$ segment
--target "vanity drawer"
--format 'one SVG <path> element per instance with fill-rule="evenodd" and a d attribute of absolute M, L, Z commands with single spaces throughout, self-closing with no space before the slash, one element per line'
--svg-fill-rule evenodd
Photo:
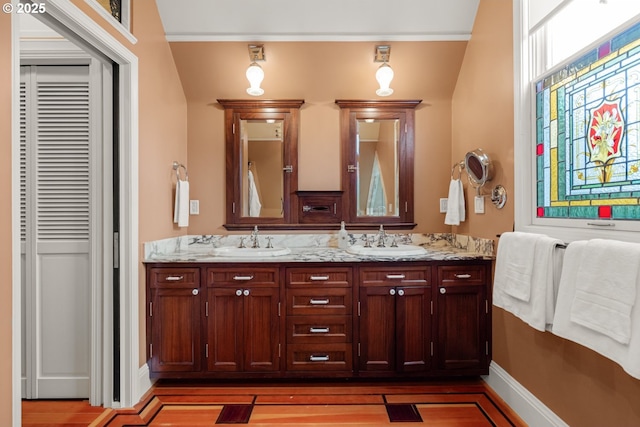
<path fill-rule="evenodd" d="M 352 298 L 352 293 L 350 288 L 309 288 L 305 289 L 297 288 L 287 290 L 287 315 L 346 315 L 351 314 Z"/>
<path fill-rule="evenodd" d="M 378 285 L 382 286 L 395 285 L 427 285 L 430 281 L 430 267 L 417 267 L 406 266 L 398 268 L 378 267 L 365 268 L 360 270 L 361 284 L 367 286 L 374 286 Z"/>
<path fill-rule="evenodd" d="M 244 267 L 236 268 L 214 268 L 212 267 L 207 269 L 207 286 L 211 287 L 222 286 L 242 286 L 246 285 L 257 286 L 278 287 L 279 268 L 264 267 L 248 268 Z"/>
<path fill-rule="evenodd" d="M 287 342 L 295 344 L 310 343 L 344 343 L 352 341 L 352 323 L 351 316 L 331 315 L 321 315 L 313 316 L 287 316 Z"/>
<path fill-rule="evenodd" d="M 330 343 L 328 344 L 299 344 L 287 345 L 287 371 L 352 371 L 352 345 L 349 343 Z"/>
<path fill-rule="evenodd" d="M 174 287 L 200 287 L 200 270 L 197 268 L 151 268 L 149 271 L 149 279 L 151 288 Z"/>
<path fill-rule="evenodd" d="M 352 269 L 349 267 L 332 267 L 330 268 L 322 267 L 316 268 L 288 268 L 286 271 L 286 279 L 287 287 L 329 286 L 334 287 L 350 287 L 352 282 Z"/>
<path fill-rule="evenodd" d="M 462 265 L 458 266 L 438 266 L 438 280 L 441 284 L 445 282 L 452 283 L 466 284 L 477 283 L 485 283 L 486 268 L 482 265 Z"/>

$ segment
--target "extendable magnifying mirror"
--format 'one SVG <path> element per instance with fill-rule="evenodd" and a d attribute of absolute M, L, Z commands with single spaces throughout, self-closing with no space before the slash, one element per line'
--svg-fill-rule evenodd
<path fill-rule="evenodd" d="M 492 165 L 488 155 L 485 154 L 482 149 L 479 148 L 469 152 L 465 155 L 465 168 L 467 171 L 470 179 L 477 188 L 484 186 L 486 182 L 491 180 L 493 171 Z"/>

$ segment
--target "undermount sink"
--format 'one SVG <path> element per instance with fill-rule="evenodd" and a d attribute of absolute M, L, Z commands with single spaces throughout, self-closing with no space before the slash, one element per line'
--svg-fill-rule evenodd
<path fill-rule="evenodd" d="M 226 246 L 224 247 L 214 248 L 212 252 L 213 256 L 232 257 L 255 258 L 272 257 L 283 256 L 291 253 L 290 249 L 286 247 L 260 248 Z"/>
<path fill-rule="evenodd" d="M 390 257 L 396 257 L 419 256 L 425 255 L 427 252 L 423 247 L 412 245 L 401 244 L 396 247 L 380 247 L 374 246 L 370 247 L 366 247 L 362 245 L 356 245 L 350 246 L 346 251 L 352 254 L 363 256 Z"/>

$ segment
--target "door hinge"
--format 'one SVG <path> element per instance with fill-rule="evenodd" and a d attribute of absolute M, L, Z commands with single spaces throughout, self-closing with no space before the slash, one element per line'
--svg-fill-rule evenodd
<path fill-rule="evenodd" d="M 490 342 L 486 341 L 485 349 L 485 353 L 488 357 L 489 351 L 489 343 Z"/>
<path fill-rule="evenodd" d="M 232 134 L 235 134 L 235 123 L 232 123 Z"/>
<path fill-rule="evenodd" d="M 149 316 L 152 317 L 153 315 L 153 304 L 151 301 L 149 304 Z"/>
<path fill-rule="evenodd" d="M 235 202 L 232 202 L 232 213 L 235 214 L 236 212 L 235 206 Z"/>
<path fill-rule="evenodd" d="M 485 300 L 485 313 L 487 314 L 489 313 L 489 309 L 488 300 Z"/>
<path fill-rule="evenodd" d="M 361 355 L 361 343 L 358 343 L 358 357 L 362 356 Z"/>
<path fill-rule="evenodd" d="M 205 357 L 208 358 L 209 356 L 209 348 L 208 344 L 209 343 L 205 344 Z"/>
<path fill-rule="evenodd" d="M 113 268 L 118 270 L 119 266 L 119 231 L 118 233 L 117 231 L 113 233 Z"/>
<path fill-rule="evenodd" d="M 281 345 L 279 342 L 278 347 L 278 358 L 282 357 L 281 356 Z"/>
<path fill-rule="evenodd" d="M 433 315 L 433 301 L 430 301 L 430 314 Z"/>
<path fill-rule="evenodd" d="M 153 347 L 151 343 L 149 346 L 150 359 L 151 358 L 153 358 Z"/>
<path fill-rule="evenodd" d="M 408 211 L 408 201 L 405 201 L 405 213 L 409 212 Z"/>
<path fill-rule="evenodd" d="M 432 340 L 430 343 L 430 351 L 432 357 L 434 354 L 434 345 Z"/>
<path fill-rule="evenodd" d="M 357 306 L 358 317 L 362 316 L 361 315 L 361 303 L 362 302 L 358 301 Z"/>
<path fill-rule="evenodd" d="M 278 302 L 278 317 L 281 317 L 281 302 Z"/>
<path fill-rule="evenodd" d="M 205 317 L 209 317 L 209 305 L 207 300 L 205 303 Z"/>

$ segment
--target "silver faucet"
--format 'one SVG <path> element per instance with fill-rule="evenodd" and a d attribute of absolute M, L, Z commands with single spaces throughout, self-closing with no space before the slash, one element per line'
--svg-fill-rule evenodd
<path fill-rule="evenodd" d="M 258 233 L 258 226 L 256 225 L 253 230 L 251 236 L 252 245 L 250 246 L 253 248 L 260 248 L 259 238 Z"/>
<path fill-rule="evenodd" d="M 378 238 L 377 247 L 385 247 L 386 232 L 385 231 L 382 224 L 381 226 L 380 224 L 380 228 L 378 232 Z"/>

